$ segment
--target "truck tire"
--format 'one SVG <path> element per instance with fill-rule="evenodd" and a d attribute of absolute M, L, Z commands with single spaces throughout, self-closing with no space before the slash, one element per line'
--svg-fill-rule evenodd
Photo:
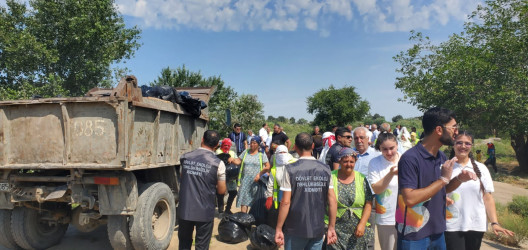
<path fill-rule="evenodd" d="M 136 210 L 130 221 L 130 237 L 133 245 L 136 250 L 145 249 L 167 249 L 170 243 L 173 234 L 176 217 L 175 200 L 171 189 L 164 183 L 158 182 L 156 183 L 148 183 L 142 186 L 138 200 Z"/>
<path fill-rule="evenodd" d="M 132 243 L 130 239 L 129 229 L 128 216 L 122 215 L 108 215 L 107 229 L 108 235 L 111 245 L 114 250 L 134 250 Z"/>
<path fill-rule="evenodd" d="M 59 243 L 66 232 L 69 224 L 62 224 L 58 223 L 55 225 L 50 225 L 46 222 L 40 219 L 41 216 L 37 210 L 23 207 L 16 207 L 12 213 L 11 221 L 12 233 L 17 244 L 24 249 L 46 249 Z"/>
<path fill-rule="evenodd" d="M 0 209 L 0 244 L 9 249 L 20 249 L 20 248 L 15 241 L 14 237 L 13 236 L 11 226 L 11 221 L 12 211 L 10 210 Z"/>

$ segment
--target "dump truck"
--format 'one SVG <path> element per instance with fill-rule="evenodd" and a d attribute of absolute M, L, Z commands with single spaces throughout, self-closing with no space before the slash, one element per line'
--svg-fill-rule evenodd
<path fill-rule="evenodd" d="M 59 243 L 70 224 L 80 231 L 89 232 L 101 225 L 107 224 L 109 240 L 114 249 L 168 249 L 177 219 L 176 212 L 179 188 L 178 177 L 179 158 L 183 154 L 199 147 L 208 123 L 208 108 L 203 109 L 199 116 L 189 113 L 180 104 L 152 97 L 143 97 L 135 76 L 127 76 L 113 89 L 92 89 L 85 97 L 61 98 L 47 98 L 27 100 L 0 101 L 0 244 L 11 249 L 45 249 Z M 191 96 L 207 103 L 215 88 L 185 88 L 177 91 L 187 91 Z"/>

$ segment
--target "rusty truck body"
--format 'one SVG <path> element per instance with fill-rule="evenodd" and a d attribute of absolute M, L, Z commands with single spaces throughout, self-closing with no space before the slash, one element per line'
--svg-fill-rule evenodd
<path fill-rule="evenodd" d="M 0 243 L 8 248 L 43 249 L 59 243 L 70 223 L 81 231 L 88 232 L 107 222 L 110 241 L 114 249 L 160 249 L 167 248 L 174 230 L 179 189 L 177 168 L 181 155 L 199 147 L 208 123 L 208 108 L 204 109 L 199 117 L 192 116 L 178 104 L 152 97 L 142 97 L 135 76 L 127 76 L 112 90 L 94 89 L 84 97 L 5 101 L 0 102 Z M 207 103 L 215 88 L 190 88 L 185 90 L 195 97 Z"/>

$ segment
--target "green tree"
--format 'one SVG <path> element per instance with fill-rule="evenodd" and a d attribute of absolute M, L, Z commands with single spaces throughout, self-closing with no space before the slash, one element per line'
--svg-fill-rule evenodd
<path fill-rule="evenodd" d="M 311 114 L 315 113 L 315 117 L 313 123 L 319 125 L 324 132 L 330 130 L 332 125 L 337 125 L 342 126 L 346 124 L 361 120 L 368 114 L 370 108 L 369 104 L 366 100 L 362 100 L 356 92 L 354 86 L 346 86 L 340 89 L 336 89 L 332 84 L 328 89 L 321 89 L 313 95 L 307 98 L 307 111 Z"/>
<path fill-rule="evenodd" d="M 304 119 L 305 118 L 301 118 L 297 120 L 297 124 L 304 125 L 309 123 L 308 120 Z"/>
<path fill-rule="evenodd" d="M 283 123 L 287 122 L 287 118 L 283 116 L 278 116 L 277 121 L 281 123 Z"/>
<path fill-rule="evenodd" d="M 290 125 L 291 124 L 295 124 L 296 119 L 293 117 L 292 116 L 289 120 Z"/>
<path fill-rule="evenodd" d="M 244 130 L 250 129 L 254 129 L 254 131 L 259 131 L 255 128 L 260 128 L 263 123 L 264 119 L 264 112 L 263 110 L 264 104 L 259 101 L 257 95 L 244 94 L 238 97 L 237 97 L 233 105 L 232 116 L 233 121 L 241 124 L 244 128 Z"/>
<path fill-rule="evenodd" d="M 375 124 L 379 126 L 380 125 L 385 122 L 386 122 L 385 117 L 380 115 L 376 113 L 377 114 L 372 115 L 368 115 L 364 118 L 363 122 L 366 124 Z"/>
<path fill-rule="evenodd" d="M 271 115 L 270 114 L 267 118 L 267 121 L 273 121 L 277 119 Z"/>
<path fill-rule="evenodd" d="M 392 122 L 398 122 L 398 121 L 403 119 L 403 116 L 401 115 L 397 115 L 392 118 Z"/>
<path fill-rule="evenodd" d="M 415 105 L 422 111 L 434 106 L 444 106 L 455 111 L 460 123 L 478 131 L 487 130 L 489 135 L 492 129 L 509 133 L 511 137 L 511 144 L 516 153 L 516 157 L 522 170 L 528 172 L 528 100 L 528 11 L 526 0 L 488 0 L 485 5 L 480 6 L 474 11 L 465 25 L 463 33 L 451 35 L 448 40 L 434 46 L 427 37 L 413 31 L 410 39 L 416 44 L 411 48 L 398 54 L 394 58 L 401 66 L 396 70 L 403 76 L 397 77 L 396 86 L 404 92 L 404 100 Z"/>
<path fill-rule="evenodd" d="M 110 75 L 110 65 L 125 59 L 129 59 L 140 46 L 138 42 L 140 31 L 137 27 L 126 28 L 123 20 L 117 11 L 113 0 L 30 0 L 28 8 L 25 3 L 7 0 L 7 8 L 0 7 L 0 72 L 1 98 L 26 98 L 27 91 L 47 96 L 62 95 L 81 96 L 88 90 L 101 84 L 106 76 Z"/>

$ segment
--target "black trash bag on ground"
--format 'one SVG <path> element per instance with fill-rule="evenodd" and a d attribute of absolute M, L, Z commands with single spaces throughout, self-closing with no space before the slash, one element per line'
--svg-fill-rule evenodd
<path fill-rule="evenodd" d="M 229 215 L 226 216 L 229 220 L 234 222 L 240 225 L 249 229 L 255 222 L 255 219 L 253 215 L 241 212 L 239 212 Z"/>
<path fill-rule="evenodd" d="M 266 201 L 265 192 L 267 188 L 266 186 L 268 181 L 269 176 L 265 175 L 262 175 L 258 183 L 258 188 L 257 193 L 251 205 L 251 210 L 250 208 L 249 214 L 253 215 L 255 219 L 256 223 L 257 226 L 263 224 L 267 223 L 267 210 L 265 206 Z"/>
<path fill-rule="evenodd" d="M 257 227 L 252 229 L 250 236 L 250 238 L 251 246 L 255 248 L 255 249 L 264 250 L 274 250 L 278 249 L 278 248 L 275 242 L 275 229 L 265 224 L 262 224 Z"/>
<path fill-rule="evenodd" d="M 234 244 L 248 240 L 248 235 L 247 231 L 245 227 L 235 222 L 230 220 L 228 216 L 225 216 L 221 221 L 218 226 L 218 239 L 223 242 L 228 243 Z"/>

